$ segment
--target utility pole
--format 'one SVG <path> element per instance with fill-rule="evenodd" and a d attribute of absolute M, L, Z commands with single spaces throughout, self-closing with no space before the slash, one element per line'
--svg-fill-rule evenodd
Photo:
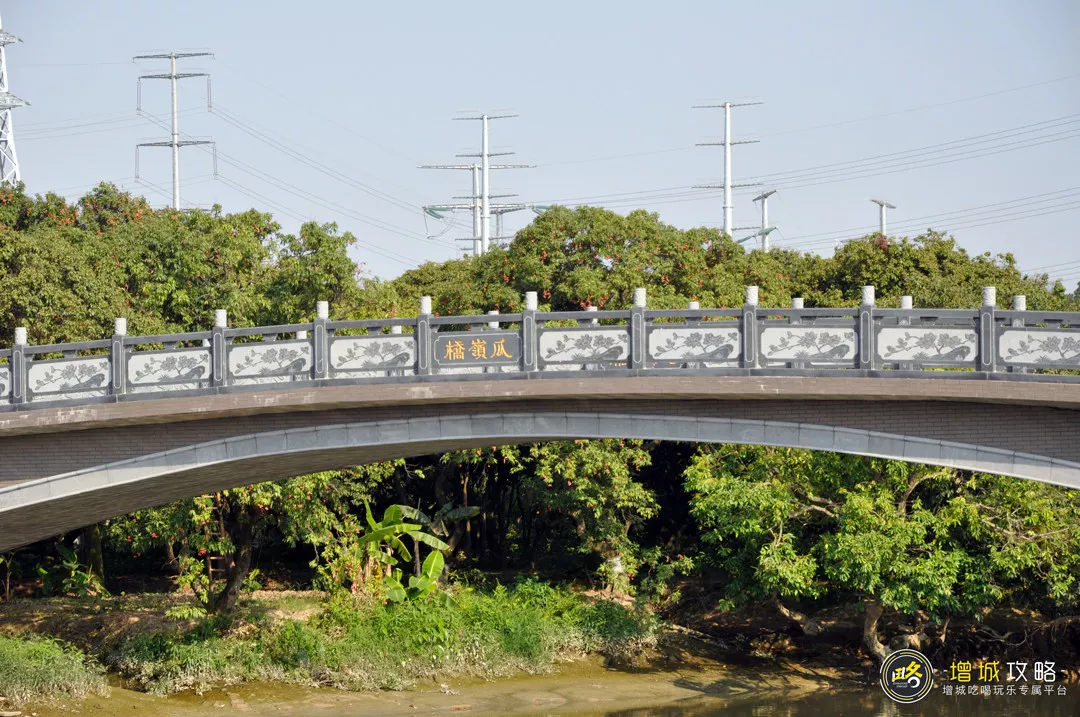
<path fill-rule="evenodd" d="M 466 238 L 459 238 L 458 241 L 473 241 L 473 255 L 481 255 L 481 185 L 480 181 L 481 165 L 477 163 L 457 165 L 420 165 L 420 169 L 440 169 L 471 170 L 472 176 L 472 194 L 464 197 L 453 197 L 457 199 L 468 199 L 469 203 L 426 205 L 422 208 L 428 215 L 441 219 L 440 211 L 467 209 L 471 210 L 473 231 L 472 237 Z M 489 204 L 490 210 L 498 216 L 503 212 L 522 208 L 526 205 Z M 528 165 L 489 165 L 489 170 L 503 169 L 526 168 Z M 516 196 L 512 194 L 503 195 L 489 195 L 489 198 L 500 198 Z M 497 220 L 497 227 L 501 228 L 501 221 Z M 503 238 L 497 235 L 496 239 Z"/>
<path fill-rule="evenodd" d="M 177 60 L 194 57 L 213 56 L 211 52 L 198 52 L 182 53 L 171 52 L 167 53 L 135 56 L 132 61 L 146 59 L 170 59 L 170 73 L 143 75 L 138 78 L 138 100 L 137 111 L 141 112 L 141 79 L 169 79 L 171 84 L 171 141 L 139 143 L 136 148 L 136 179 L 138 175 L 138 148 L 144 146 L 166 146 L 172 148 L 172 189 L 173 209 L 180 211 L 180 186 L 179 147 L 203 144 L 213 144 L 212 140 L 180 140 L 178 116 L 178 103 L 177 80 L 187 78 L 203 76 L 207 77 L 207 88 L 208 106 L 211 102 L 210 85 L 210 77 L 208 73 L 177 73 Z"/>
<path fill-rule="evenodd" d="M 12 121 L 11 110 L 18 107 L 30 105 L 29 103 L 9 93 L 8 77 L 6 63 L 6 45 L 23 42 L 20 38 L 0 29 L 0 184 L 18 184 L 21 179 L 20 170 L 16 152 Z"/>
<path fill-rule="evenodd" d="M 886 208 L 895 209 L 896 206 L 884 200 L 876 199 L 871 199 L 870 201 L 878 205 L 880 210 L 879 215 L 880 227 L 879 231 L 882 236 L 887 237 L 886 228 Z"/>
<path fill-rule="evenodd" d="M 481 152 L 477 154 L 459 154 L 458 157 L 481 158 L 481 163 L 449 165 L 420 165 L 424 169 L 441 169 L 470 170 L 472 174 L 472 195 L 465 197 L 455 197 L 455 199 L 469 199 L 469 204 L 451 204 L 425 205 L 424 210 L 430 215 L 438 217 L 438 211 L 466 209 L 471 210 L 473 219 L 473 236 L 469 239 L 458 239 L 473 242 L 473 255 L 481 255 L 487 252 L 491 240 L 505 239 L 502 235 L 502 214 L 533 206 L 522 204 L 492 204 L 491 199 L 513 197 L 513 194 L 491 195 L 490 170 L 533 168 L 533 165 L 501 164 L 490 164 L 490 157 L 510 155 L 514 152 L 491 153 L 489 147 L 488 120 L 514 117 L 518 115 L 506 115 L 496 116 L 482 115 L 478 117 L 461 117 L 454 120 L 482 120 Z M 496 218 L 496 237 L 490 236 L 490 219 L 493 213 Z"/>
<path fill-rule="evenodd" d="M 760 233 L 761 239 L 761 247 L 763 251 L 769 252 L 768 235 L 771 231 L 776 229 L 776 227 L 769 228 L 767 206 L 768 198 L 777 192 L 773 189 L 763 192 L 753 199 L 754 202 L 761 201 L 761 229 Z"/>
<path fill-rule="evenodd" d="M 748 102 L 726 102 L 719 104 L 694 106 L 691 108 L 724 108 L 724 138 L 723 142 L 698 143 L 697 146 L 724 146 L 724 179 L 722 185 L 696 185 L 695 188 L 713 189 L 722 188 L 724 192 L 724 220 L 723 227 L 724 233 L 731 237 L 733 231 L 740 229 L 733 226 L 733 211 L 732 188 L 752 186 L 757 186 L 762 183 L 732 184 L 732 165 L 731 146 L 738 144 L 744 144 L 755 143 L 759 140 L 745 140 L 731 141 L 731 107 L 759 105 L 764 103 L 760 101 L 750 101 Z"/>
<path fill-rule="evenodd" d="M 518 117 L 518 115 L 482 115 L 473 117 L 464 117 L 452 118 L 457 121 L 474 120 L 480 120 L 482 126 L 481 151 L 479 155 L 473 154 L 460 154 L 459 157 L 479 157 L 481 161 L 480 222 L 480 251 L 481 255 L 488 251 L 491 238 L 490 233 L 490 221 L 493 207 L 490 202 L 490 170 L 494 168 L 490 164 L 490 157 L 510 155 L 514 152 L 490 152 L 488 124 L 489 120 Z M 533 168 L 533 165 L 501 165 L 500 168 Z M 498 239 L 504 239 L 499 231 Z"/>

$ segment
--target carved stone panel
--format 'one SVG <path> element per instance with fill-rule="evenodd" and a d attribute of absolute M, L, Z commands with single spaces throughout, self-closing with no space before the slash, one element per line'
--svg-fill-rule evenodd
<path fill-rule="evenodd" d="M 311 368 L 311 344 L 306 341 L 283 341 L 265 344 L 261 343 L 240 344 L 229 347 L 228 357 L 229 383 L 235 385 L 276 383 L 309 380 Z"/>
<path fill-rule="evenodd" d="M 853 366 L 856 354 L 856 341 L 854 329 L 834 327 L 774 326 L 762 329 L 760 342 L 762 361 L 766 364 L 782 364 L 794 362 L 804 363 L 809 366 Z"/>
<path fill-rule="evenodd" d="M 28 382 L 28 395 L 32 402 L 81 399 L 107 395 L 111 382 L 108 356 L 93 357 L 36 362 L 30 363 L 27 374 Z"/>
<path fill-rule="evenodd" d="M 615 362 L 625 365 L 629 352 L 629 332 L 622 328 L 579 329 L 560 329 L 541 330 L 538 342 L 539 354 L 544 364 L 578 364 L 583 368 L 600 368 Z"/>
<path fill-rule="evenodd" d="M 962 328 L 934 327 L 882 327 L 877 335 L 877 354 L 884 362 L 899 362 L 923 364 L 949 364 L 970 365 L 975 361 L 977 354 L 977 336 L 974 330 Z"/>
<path fill-rule="evenodd" d="M 416 358 L 416 339 L 412 336 L 399 335 L 395 336 L 368 336 L 335 338 L 331 340 L 329 349 L 330 363 L 330 375 L 351 378 L 379 377 L 411 374 L 415 372 Z"/>
<path fill-rule="evenodd" d="M 9 364 L 0 364 L 0 402 L 8 402 L 10 394 L 12 382 L 10 366 Z"/>
<path fill-rule="evenodd" d="M 650 329 L 648 336 L 648 356 L 657 363 L 690 364 L 708 367 L 730 365 L 739 361 L 741 356 L 741 338 L 737 323 L 731 322 L 731 328 L 705 327 L 687 327 L 673 328 L 661 327 Z"/>
<path fill-rule="evenodd" d="M 200 348 L 163 351 L 134 352 L 128 357 L 127 372 L 127 391 L 134 393 L 185 390 L 195 390 L 209 385 L 211 369 L 211 356 L 209 350 Z"/>
<path fill-rule="evenodd" d="M 999 355 L 1006 364 L 1027 365 L 1039 365 L 1050 368 L 1080 368 L 1080 330 L 1023 328 L 1005 329 L 999 337 Z"/>

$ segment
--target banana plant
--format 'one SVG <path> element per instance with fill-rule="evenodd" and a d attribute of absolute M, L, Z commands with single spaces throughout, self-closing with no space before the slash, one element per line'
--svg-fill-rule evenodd
<path fill-rule="evenodd" d="M 369 505 L 365 501 L 365 511 L 368 530 L 360 539 L 360 544 L 372 544 L 377 548 L 371 552 L 373 558 L 384 565 L 393 568 L 399 560 L 406 562 L 412 561 L 412 554 L 401 538 L 409 537 L 419 544 L 427 545 L 435 551 L 448 550 L 449 546 L 439 538 L 422 530 L 423 525 L 419 523 L 407 523 L 401 505 L 391 505 L 386 509 L 380 522 L 375 521 Z M 383 545 L 390 549 L 385 550 Z M 441 560 L 442 555 L 438 553 Z"/>
<path fill-rule="evenodd" d="M 444 605 L 453 605 L 454 601 L 450 595 L 444 591 L 438 589 L 438 580 L 442 573 L 445 564 L 443 554 L 433 550 L 424 561 L 419 576 L 409 576 L 407 585 L 402 583 L 403 575 L 401 569 L 394 569 L 392 575 L 385 580 L 388 587 L 387 598 L 393 602 L 400 603 L 421 599 L 435 593 L 439 602 Z"/>
<path fill-rule="evenodd" d="M 396 506 L 402 510 L 404 517 L 420 523 L 436 536 L 446 536 L 450 534 L 448 524 L 471 518 L 477 516 L 481 509 L 477 506 L 466 506 L 454 508 L 452 503 L 448 502 L 441 507 L 433 516 L 429 516 L 418 509 L 405 505 Z"/>

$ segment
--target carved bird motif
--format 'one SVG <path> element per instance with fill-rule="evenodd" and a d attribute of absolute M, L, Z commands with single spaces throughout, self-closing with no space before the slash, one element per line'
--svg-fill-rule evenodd
<path fill-rule="evenodd" d="M 708 358 L 725 358 L 729 356 L 734 349 L 734 346 L 730 344 L 725 344 L 709 351 L 704 354 L 703 357 Z"/>
<path fill-rule="evenodd" d="M 850 349 L 850 348 L 847 344 L 840 344 L 827 351 L 821 355 L 825 358 L 844 358 Z"/>
<path fill-rule="evenodd" d="M 963 360 L 967 358 L 971 350 L 971 346 L 960 346 L 942 355 L 940 358 L 944 360 Z"/>
<path fill-rule="evenodd" d="M 72 389 L 87 389 L 99 387 L 102 385 L 106 377 L 104 374 L 97 374 L 73 386 Z"/>
<path fill-rule="evenodd" d="M 383 369 L 399 367 L 408 363 L 410 358 L 409 352 L 403 352 L 394 356 L 386 362 L 379 364 L 366 364 L 363 368 L 370 369 Z"/>

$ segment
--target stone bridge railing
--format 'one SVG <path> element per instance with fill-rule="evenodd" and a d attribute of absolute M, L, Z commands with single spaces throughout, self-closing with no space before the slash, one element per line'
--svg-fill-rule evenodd
<path fill-rule="evenodd" d="M 617 311 L 538 312 L 536 292 L 527 292 L 522 313 L 443 317 L 431 315 L 431 297 L 423 297 L 418 318 L 330 322 L 326 301 L 318 303 L 313 323 L 249 328 L 228 328 L 225 311 L 217 311 L 213 330 L 159 336 L 127 337 L 125 319 L 116 319 L 115 336 L 105 340 L 42 346 L 27 345 L 25 328 L 16 328 L 14 348 L 0 350 L 0 411 L 238 390 L 285 387 L 302 380 L 321 384 L 428 380 L 465 374 L 484 374 L 489 378 L 534 377 L 575 370 L 612 375 L 636 373 L 710 375 L 759 373 L 803 375 L 837 374 L 909 377 L 913 374 L 946 378 L 1006 377 L 1031 380 L 1041 370 L 1080 369 L 1080 313 L 1026 312 L 1024 297 L 1016 296 L 1012 311 L 996 310 L 996 290 L 988 286 L 981 309 L 912 309 L 910 297 L 903 297 L 900 310 L 875 307 L 873 287 L 864 287 L 861 306 L 854 308 L 805 308 L 799 298 L 787 309 L 759 307 L 757 287 L 747 287 L 745 305 L 735 309 L 702 309 L 693 301 L 686 310 L 648 310 L 643 289 L 635 290 L 633 309 Z M 1079 381 L 1077 376 L 1053 375 L 1038 380 Z M 936 369 L 965 370 L 969 373 L 928 373 Z"/>

